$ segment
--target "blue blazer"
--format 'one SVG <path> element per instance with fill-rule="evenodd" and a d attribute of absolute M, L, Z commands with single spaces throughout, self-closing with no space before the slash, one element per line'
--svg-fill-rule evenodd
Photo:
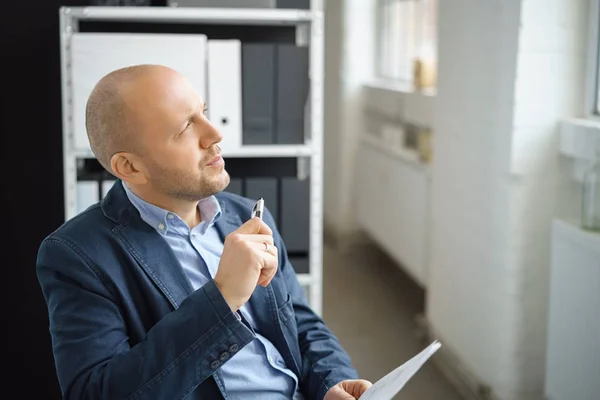
<path fill-rule="evenodd" d="M 141 219 L 137 210 L 129 201 L 119 180 L 103 200 L 65 223 L 42 242 L 37 259 L 37 274 L 49 312 L 49 325 L 57 374 L 63 397 L 69 399 L 227 399 L 219 367 L 255 337 L 252 331 L 233 314 L 213 281 L 194 291 L 169 246 L 158 233 Z M 263 219 L 274 232 L 274 240 L 279 252 L 279 268 L 274 278 L 266 288 L 258 286 L 250 299 L 259 331 L 274 344 L 284 358 L 288 367 L 299 377 L 301 390 L 306 399 L 322 399 L 330 387 L 343 380 L 357 378 L 357 374 L 337 339 L 308 305 L 296 275 L 287 257 L 284 244 L 268 210 Z M 245 198 L 224 192 L 217 195 L 223 214 L 216 224 L 222 239 L 249 218 L 253 202 Z"/>

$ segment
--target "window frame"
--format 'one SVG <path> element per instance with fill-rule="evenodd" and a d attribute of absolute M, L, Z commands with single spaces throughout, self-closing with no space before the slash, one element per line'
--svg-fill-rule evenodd
<path fill-rule="evenodd" d="M 599 97 L 600 85 L 600 0 L 590 0 L 589 4 L 590 8 L 587 40 L 588 40 L 587 52 L 586 79 L 585 117 L 591 119 L 600 121 L 600 101 Z"/>

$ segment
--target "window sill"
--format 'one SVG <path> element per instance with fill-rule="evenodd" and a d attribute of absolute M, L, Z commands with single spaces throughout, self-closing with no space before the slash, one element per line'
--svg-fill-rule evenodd
<path fill-rule="evenodd" d="M 597 153 L 600 152 L 600 121 L 596 120 L 579 118 L 561 120 L 560 127 L 560 149 L 561 153 L 572 158 L 589 160 L 595 158 Z"/>
<path fill-rule="evenodd" d="M 591 160 L 595 159 L 600 152 L 600 121 L 582 118 L 580 119 L 575 118 L 561 121 L 559 130 L 560 134 L 560 145 L 559 150 L 561 154 L 573 160 L 573 167 L 572 176 L 577 181 L 582 182 L 584 172 L 589 166 Z"/>
<path fill-rule="evenodd" d="M 381 80 L 375 80 L 363 84 L 363 91 L 364 94 L 363 101 L 365 111 L 370 114 L 378 114 L 386 119 L 393 121 L 410 124 L 422 127 L 431 128 L 433 123 L 436 90 L 432 89 L 420 91 L 415 91 L 413 86 L 410 82 L 405 82 Z"/>
<path fill-rule="evenodd" d="M 436 88 L 427 88 L 420 91 L 415 90 L 414 86 L 411 82 L 407 81 L 403 81 L 388 79 L 374 79 L 364 84 L 364 86 L 372 89 L 395 93 L 399 93 L 407 95 L 432 96 L 436 96 Z"/>

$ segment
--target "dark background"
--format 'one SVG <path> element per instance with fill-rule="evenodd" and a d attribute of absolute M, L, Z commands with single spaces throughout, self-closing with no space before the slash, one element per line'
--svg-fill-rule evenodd
<path fill-rule="evenodd" d="M 0 390 L 1 398 L 14 398 L 61 399 L 55 372 L 48 327 L 47 310 L 35 273 L 35 262 L 39 245 L 43 239 L 63 222 L 61 111 L 58 10 L 60 6 L 83 6 L 93 2 L 80 0 L 18 0 L 3 3 L 0 9 L 0 59 L 2 63 L 2 103 L 0 116 L 2 173 L 2 212 L 6 218 L 2 227 L 3 235 L 9 238 L 1 240 L 3 257 L 3 298 L 2 321 L 3 369 L 10 371 Z M 153 6 L 164 6 L 166 2 L 153 0 Z"/>

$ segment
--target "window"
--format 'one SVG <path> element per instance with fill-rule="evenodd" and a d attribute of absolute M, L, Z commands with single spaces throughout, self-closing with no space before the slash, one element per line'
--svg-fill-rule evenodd
<path fill-rule="evenodd" d="M 376 67 L 377 78 L 389 80 L 394 80 L 413 83 L 415 61 L 419 60 L 423 63 L 422 72 L 435 75 L 437 46 L 437 0 L 377 0 L 376 41 L 377 56 Z"/>
<path fill-rule="evenodd" d="M 588 93 L 586 101 L 586 116 L 598 119 L 600 118 L 600 0 L 594 0 L 590 2 L 591 7 L 589 27 L 588 65 L 588 77 L 586 86 Z"/>

